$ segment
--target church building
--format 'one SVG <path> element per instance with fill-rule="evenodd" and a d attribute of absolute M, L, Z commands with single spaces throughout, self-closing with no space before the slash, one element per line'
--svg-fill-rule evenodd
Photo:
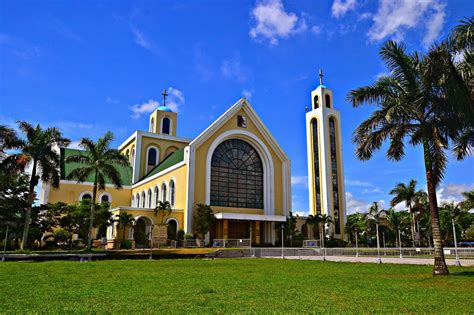
<path fill-rule="evenodd" d="M 118 190 L 109 182 L 105 190 L 98 192 L 98 202 L 109 202 L 114 216 L 124 212 L 133 215 L 136 223 L 126 229 L 124 236 L 139 247 L 148 247 L 155 237 L 174 238 L 178 230 L 193 234 L 193 215 L 197 204 L 209 204 L 213 210 L 216 220 L 208 239 L 252 239 L 253 244 L 276 243 L 276 227 L 284 222 L 291 209 L 291 186 L 290 163 L 288 157 L 246 99 L 241 99 L 193 140 L 177 136 L 178 116 L 165 103 L 150 114 L 148 131 L 136 131 L 119 146 L 118 150 L 129 158 L 131 168 L 120 167 L 123 188 Z M 57 189 L 43 183 L 40 198 L 42 204 L 62 201 L 68 204 L 75 204 L 83 199 L 92 197 L 92 179 L 82 183 L 66 180 L 67 176 L 76 166 L 65 162 L 66 157 L 78 153 L 75 149 L 61 148 L 61 185 Z M 122 232 L 115 223 L 97 237 L 107 237 L 108 248 L 113 248 L 121 242 Z M 173 212 L 163 218 L 154 215 L 154 209 L 159 201 L 169 201 Z M 157 228 L 162 222 L 167 224 L 165 235 L 158 235 Z M 341 211 L 339 224 L 343 224 Z"/>

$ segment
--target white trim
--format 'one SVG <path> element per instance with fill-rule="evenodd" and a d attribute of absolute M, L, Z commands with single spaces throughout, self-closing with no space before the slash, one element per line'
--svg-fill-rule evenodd
<path fill-rule="evenodd" d="M 142 204 L 138 206 L 141 206 L 141 208 L 146 208 L 146 193 L 144 189 L 142 192 L 141 190 L 140 197 L 140 202 Z"/>
<path fill-rule="evenodd" d="M 123 211 L 139 211 L 154 212 L 154 209 L 142 208 L 134 207 L 122 206 L 118 206 L 120 207 L 116 207 L 109 210 L 110 212 Z M 181 213 L 185 210 L 181 209 L 172 209 L 172 213 Z"/>
<path fill-rule="evenodd" d="M 161 196 L 160 200 L 163 202 L 167 201 L 169 196 L 168 197 L 169 191 L 168 186 L 169 186 L 167 181 L 165 180 L 163 180 L 160 185 L 160 190 Z M 165 186 L 165 194 L 163 194 L 163 186 Z"/>
<path fill-rule="evenodd" d="M 212 156 L 218 145 L 227 140 L 232 139 L 240 139 L 249 142 L 258 153 L 262 161 L 264 172 L 264 213 L 267 215 L 271 215 L 275 214 L 275 210 L 274 205 L 275 201 L 274 188 L 274 166 L 271 154 L 265 143 L 254 134 L 246 130 L 236 129 L 229 130 L 219 135 L 211 144 L 207 152 L 205 176 L 205 200 L 206 204 L 210 204 L 211 169 Z"/>
<path fill-rule="evenodd" d="M 147 131 L 137 131 L 137 134 L 147 137 L 152 138 L 164 140 L 167 140 L 176 142 L 180 142 L 188 144 L 192 141 L 192 139 L 179 137 L 174 136 L 166 134 L 162 134 L 146 132 Z"/>
<path fill-rule="evenodd" d="M 150 118 L 149 127 L 149 132 L 155 132 L 155 121 L 154 117 L 152 117 Z"/>
<path fill-rule="evenodd" d="M 71 184 L 76 185 L 78 184 L 86 186 L 92 186 L 95 184 L 91 182 L 78 182 L 74 180 L 60 180 L 60 184 Z M 108 188 L 112 188 L 116 189 L 114 184 L 105 184 L 105 187 Z M 128 185 L 124 185 L 123 187 L 122 185 L 122 189 L 132 189 L 133 187 Z"/>
<path fill-rule="evenodd" d="M 49 196 L 51 188 L 51 184 L 43 181 L 41 181 L 41 186 L 40 197 L 40 201 L 39 199 L 40 204 L 47 204 L 49 200 Z"/>
<path fill-rule="evenodd" d="M 154 199 L 153 202 L 155 209 L 158 205 L 160 191 L 160 188 L 158 184 L 154 186 L 153 187 L 153 195 Z"/>
<path fill-rule="evenodd" d="M 175 170 L 180 167 L 186 164 L 184 161 L 182 161 L 178 163 L 156 174 L 148 178 L 146 178 L 136 183 L 131 186 L 132 188 L 136 188 L 146 183 L 164 175 L 170 172 Z"/>
<path fill-rule="evenodd" d="M 80 193 L 79 196 L 78 200 L 79 202 L 82 201 L 83 196 L 86 194 L 90 194 L 91 198 L 91 201 L 93 197 L 93 193 L 90 191 L 84 191 Z"/>
<path fill-rule="evenodd" d="M 215 216 L 216 219 L 222 219 L 239 220 L 256 221 L 277 222 L 286 222 L 286 216 L 278 215 L 264 215 L 252 214 L 232 213 L 216 213 Z"/>
<path fill-rule="evenodd" d="M 135 157 L 133 163 L 133 178 L 132 183 L 138 182 L 139 178 L 140 178 L 141 158 L 142 137 L 142 133 L 137 133 L 137 137 L 135 149 Z"/>
<path fill-rule="evenodd" d="M 150 188 L 152 187 L 149 187 L 146 192 L 146 205 L 144 205 L 148 208 L 152 208 L 153 196 L 153 189 Z"/>
<path fill-rule="evenodd" d="M 192 229 L 192 216 L 194 200 L 194 180 L 195 170 L 195 148 L 188 145 L 185 149 L 184 162 L 188 164 L 187 173 L 186 180 L 187 178 L 186 185 L 186 199 L 184 215 L 184 229 L 185 233 L 189 233 Z"/>
<path fill-rule="evenodd" d="M 157 146 L 153 145 L 149 145 L 146 151 L 146 168 L 147 170 L 149 166 L 152 166 L 148 164 L 149 160 L 148 161 L 149 156 L 149 152 L 151 149 L 155 149 L 156 151 L 156 164 L 153 165 L 153 167 L 157 166 L 160 162 L 159 155 L 160 157 L 160 150 Z"/>
<path fill-rule="evenodd" d="M 110 193 L 108 192 L 102 192 L 99 196 L 98 200 L 100 205 L 102 202 L 102 198 L 104 195 L 108 197 L 109 200 L 108 201 L 111 205 L 112 201 L 112 197 Z"/>
<path fill-rule="evenodd" d="M 163 135 L 167 135 L 172 136 L 173 126 L 173 121 L 170 117 L 165 114 L 161 117 L 160 130 L 161 128 L 160 133 Z M 166 117 L 170 122 L 169 127 L 169 133 L 164 133 L 163 130 L 163 122 Z"/>
<path fill-rule="evenodd" d="M 137 132 L 136 130 L 132 135 L 127 138 L 120 146 L 119 144 L 118 150 L 120 150 L 132 142 L 133 139 L 137 137 L 138 130 Z"/>

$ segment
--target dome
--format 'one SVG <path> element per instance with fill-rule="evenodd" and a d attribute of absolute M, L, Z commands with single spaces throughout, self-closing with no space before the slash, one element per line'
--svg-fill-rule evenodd
<path fill-rule="evenodd" d="M 156 109 L 158 110 L 168 112 L 172 112 L 172 110 L 167 106 L 160 106 Z"/>
<path fill-rule="evenodd" d="M 320 84 L 317 88 L 328 88 L 324 85 Z"/>

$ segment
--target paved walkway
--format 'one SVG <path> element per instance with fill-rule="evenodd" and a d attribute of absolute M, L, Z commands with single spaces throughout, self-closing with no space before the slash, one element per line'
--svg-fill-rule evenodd
<path fill-rule="evenodd" d="M 434 265 L 434 259 L 430 258 L 402 258 L 386 257 L 382 256 L 381 259 L 382 263 L 403 264 L 428 265 Z M 326 256 L 325 261 L 344 262 L 349 262 L 372 263 L 376 263 L 376 257 L 363 257 L 341 256 Z M 320 256 L 286 256 L 283 258 L 288 259 L 315 260 L 325 260 Z M 474 266 L 474 260 L 460 260 L 462 266 Z M 447 265 L 455 265 L 455 259 L 446 259 Z M 267 257 L 270 258 L 278 258 L 276 257 Z"/>

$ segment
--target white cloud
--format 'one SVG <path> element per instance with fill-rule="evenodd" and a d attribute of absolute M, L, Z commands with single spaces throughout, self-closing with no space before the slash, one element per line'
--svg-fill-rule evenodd
<path fill-rule="evenodd" d="M 360 14 L 358 18 L 359 22 L 360 21 L 366 20 L 372 17 L 372 13 L 368 12 L 363 12 L 365 13 Z"/>
<path fill-rule="evenodd" d="M 316 25 L 315 25 L 311 27 L 311 32 L 313 32 L 315 34 L 320 34 L 322 30 L 322 28 L 320 26 Z"/>
<path fill-rule="evenodd" d="M 464 200 L 462 193 L 474 189 L 474 184 L 467 185 L 461 184 L 447 184 L 449 185 L 444 185 L 440 187 L 437 191 L 437 195 L 438 203 L 440 205 L 444 202 L 454 202 L 456 203 L 461 201 Z"/>
<path fill-rule="evenodd" d="M 350 214 L 358 212 L 367 212 L 367 207 L 368 209 L 369 204 L 367 201 L 360 199 L 355 198 L 351 192 L 346 192 L 345 197 L 346 195 L 346 210 L 347 214 Z"/>
<path fill-rule="evenodd" d="M 183 92 L 173 87 L 169 87 L 168 92 L 168 96 L 166 100 L 166 105 L 174 112 L 178 112 L 182 109 L 180 108 L 185 104 L 185 100 Z M 136 104 L 129 107 L 132 112 L 133 113 L 129 116 L 135 119 L 139 118 L 142 114 L 151 113 L 160 106 L 160 102 L 151 99 L 146 102 L 141 104 Z"/>
<path fill-rule="evenodd" d="M 356 0 L 334 0 L 331 10 L 332 11 L 332 15 L 337 18 L 342 16 L 346 14 L 349 11 L 354 9 L 356 5 Z"/>
<path fill-rule="evenodd" d="M 180 111 L 182 106 L 185 104 L 185 100 L 183 92 L 179 90 L 172 87 L 171 86 L 168 90 L 169 96 L 168 96 L 166 105 L 174 112 L 178 112 Z"/>
<path fill-rule="evenodd" d="M 131 117 L 135 119 L 139 118 L 142 114 L 146 113 L 150 113 L 160 106 L 159 102 L 152 99 L 150 99 L 150 100 L 144 103 L 140 104 L 136 104 L 130 107 L 129 107 L 133 114 L 129 117 Z"/>
<path fill-rule="evenodd" d="M 148 50 L 152 50 L 152 42 L 148 39 L 145 36 L 141 31 L 134 27 L 131 27 L 131 30 L 133 34 L 135 43 L 140 46 Z"/>
<path fill-rule="evenodd" d="M 271 45 L 277 45 L 280 38 L 287 38 L 292 35 L 307 29 L 307 26 L 304 18 L 300 17 L 293 13 L 286 12 L 284 8 L 281 0 L 268 0 L 258 2 L 251 12 L 252 17 L 254 18 L 256 23 L 254 27 L 251 28 L 250 32 L 250 36 L 255 39 L 262 37 L 269 40 Z"/>
<path fill-rule="evenodd" d="M 241 65 L 241 58 L 239 53 L 235 53 L 232 57 L 223 61 L 220 68 L 222 76 L 227 79 L 235 80 L 241 83 L 246 81 L 248 77 L 249 73 L 248 69 Z"/>
<path fill-rule="evenodd" d="M 108 96 L 105 101 L 106 103 L 111 104 L 117 104 L 120 102 L 116 99 L 111 98 L 113 97 Z"/>
<path fill-rule="evenodd" d="M 251 90 L 244 89 L 242 92 L 242 96 L 249 100 L 249 98 L 250 100 L 254 92 L 252 88 Z"/>
<path fill-rule="evenodd" d="M 78 141 L 73 141 L 69 144 L 68 148 L 75 149 L 82 149 L 80 150 L 84 149 L 79 145 L 80 141 L 81 140 L 76 140 Z"/>
<path fill-rule="evenodd" d="M 367 33 L 370 40 L 377 41 L 387 38 L 392 38 L 395 40 L 403 40 L 406 31 L 410 29 L 424 28 L 426 33 L 423 39 L 423 45 L 426 47 L 436 40 L 440 33 L 445 20 L 445 4 L 441 2 L 443 0 L 379 0 L 379 5 L 377 13 L 372 18 L 374 23 Z"/>
<path fill-rule="evenodd" d="M 291 185 L 303 185 L 307 186 L 308 184 L 308 177 L 306 176 L 291 176 Z"/>

